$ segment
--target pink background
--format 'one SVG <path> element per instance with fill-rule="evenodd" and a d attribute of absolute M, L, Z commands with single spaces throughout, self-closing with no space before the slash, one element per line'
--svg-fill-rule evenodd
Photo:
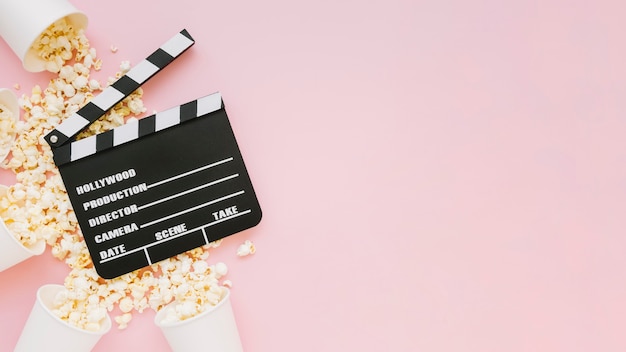
<path fill-rule="evenodd" d="M 113 74 L 123 59 L 136 63 L 183 27 L 197 39 L 191 50 L 146 85 L 144 100 L 149 111 L 165 109 L 220 90 L 264 211 L 261 225 L 226 239 L 208 260 L 228 263 L 233 287 L 233 304 L 245 351 L 282 351 L 626 351 L 626 239 L 623 232 L 626 224 L 626 49 L 623 2 L 568 0 L 522 1 L 477 0 L 265 1 L 71 1 L 90 16 L 88 36 L 104 62 L 101 78 Z M 61 283 L 69 269 L 47 252 L 0 273 L 0 351 L 11 351 L 32 306 L 36 289 L 44 283 Z M 95 351 L 169 350 L 149 311 L 135 316 L 127 330 L 114 329 L 98 343 Z M 19 93 L 27 93 L 35 83 L 45 85 L 50 75 L 26 73 L 4 42 L 0 42 L 0 87 L 23 86 Z M 235 254 L 237 246 L 250 238 L 258 248 L 256 255 L 240 259 Z M 120 48 L 115 55 L 108 50 L 112 44 Z"/>

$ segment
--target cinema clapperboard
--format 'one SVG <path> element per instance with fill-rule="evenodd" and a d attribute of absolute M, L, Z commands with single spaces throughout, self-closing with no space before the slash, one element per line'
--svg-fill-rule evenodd
<path fill-rule="evenodd" d="M 257 225 L 261 219 L 261 210 L 219 93 L 212 94 L 165 111 L 87 138 L 76 141 L 74 137 L 193 45 L 194 41 L 187 31 L 183 30 L 138 64 L 44 137 L 52 149 L 55 163 L 58 167 L 96 270 L 101 277 L 110 279 L 149 265 Z"/>

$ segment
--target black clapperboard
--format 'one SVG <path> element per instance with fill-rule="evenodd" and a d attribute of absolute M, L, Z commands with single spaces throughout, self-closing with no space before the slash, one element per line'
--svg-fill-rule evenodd
<path fill-rule="evenodd" d="M 183 30 L 138 64 L 44 137 L 51 148 L 87 246 L 98 274 L 105 279 L 113 278 L 209 243 L 257 225 L 261 219 L 261 210 L 233 132 L 220 93 L 215 93 L 93 136 L 75 141 L 75 136 L 134 91 L 195 43 L 187 31 Z"/>

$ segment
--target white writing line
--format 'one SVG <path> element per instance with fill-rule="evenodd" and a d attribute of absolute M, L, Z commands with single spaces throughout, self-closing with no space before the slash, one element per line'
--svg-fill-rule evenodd
<path fill-rule="evenodd" d="M 206 234 L 206 232 L 204 228 L 202 228 L 202 231 L 205 242 L 205 244 L 209 244 L 208 238 Z"/>
<path fill-rule="evenodd" d="M 185 235 L 196 231 L 202 229 L 205 240 L 207 244 L 209 243 L 204 230 L 206 228 L 223 222 L 252 212 L 249 208 L 248 210 L 237 213 L 225 218 L 220 219 L 195 228 L 181 233 L 164 239 L 132 250 L 121 253 L 113 257 L 109 257 L 100 261 L 101 265 L 102 264 L 139 251 L 144 251 L 146 257 L 150 265 L 153 265 L 146 249 L 165 242 Z"/>
<path fill-rule="evenodd" d="M 228 176 L 215 181 L 210 182 L 196 187 L 164 198 L 138 207 L 138 210 L 142 210 L 151 206 L 173 199 L 196 191 L 228 180 L 235 178 L 239 176 L 239 174 L 235 174 Z"/>
<path fill-rule="evenodd" d="M 184 210 L 156 220 L 140 225 L 140 228 L 144 228 L 163 221 L 173 218 L 186 213 L 191 212 L 209 205 L 214 204 L 227 199 L 243 194 L 246 191 L 242 191 L 236 192 L 219 198 L 199 205 L 194 207 L 190 208 Z"/>
<path fill-rule="evenodd" d="M 144 253 L 146 257 L 147 261 L 148 259 L 148 264 L 151 265 L 153 264 L 146 247 L 144 247 Z"/>
<path fill-rule="evenodd" d="M 190 175 L 194 173 L 202 171 L 219 165 L 233 160 L 233 157 L 231 157 L 226 159 L 210 164 L 204 166 L 184 173 L 163 180 L 152 184 L 148 185 L 148 188 L 155 187 L 174 180 Z"/>

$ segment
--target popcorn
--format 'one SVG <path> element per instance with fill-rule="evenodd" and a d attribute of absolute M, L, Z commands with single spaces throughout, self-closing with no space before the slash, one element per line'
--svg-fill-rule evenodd
<path fill-rule="evenodd" d="M 64 282 L 65 289 L 55 297 L 53 313 L 69 324 L 88 331 L 99 330 L 107 315 L 117 307 L 121 313 L 113 319 L 120 329 L 126 329 L 135 312 L 141 313 L 148 308 L 159 310 L 176 300 L 176 307 L 169 318 L 176 321 L 187 319 L 203 312 L 219 303 L 232 283 L 228 280 L 221 281 L 229 271 L 226 264 L 219 262 L 211 266 L 207 261 L 210 249 L 219 247 L 221 240 L 216 241 L 144 268 L 110 280 L 100 278 L 94 268 L 60 175 L 54 163 L 51 149 L 43 137 L 56 126 L 91 100 L 95 95 L 130 70 L 130 61 L 122 61 L 119 71 L 104 84 L 90 77 L 91 71 L 100 69 L 102 63 L 82 31 L 77 31 L 63 19 L 48 28 L 34 44 L 39 56 L 47 61 L 46 69 L 57 74 L 44 89 L 37 85 L 18 99 L 23 112 L 23 120 L 15 121 L 6 108 L 0 106 L 0 147 L 10 149 L 11 154 L 0 166 L 15 173 L 17 182 L 0 193 L 0 215 L 13 235 L 26 246 L 43 240 L 50 246 L 52 255 L 71 269 Z M 97 134 L 137 119 L 146 111 L 143 101 L 143 91 L 140 87 L 76 137 L 78 139 Z M 15 133 L 15 140 L 3 143 L 5 133 Z M 250 242 L 246 248 L 249 255 L 255 251 Z"/>
<path fill-rule="evenodd" d="M 125 329 L 128 325 L 132 318 L 132 315 L 129 313 L 125 313 L 121 315 L 114 318 L 114 319 L 118 325 L 118 328 L 121 329 Z"/>
<path fill-rule="evenodd" d="M 59 123 L 93 98 L 93 92 L 102 88 L 99 82 L 90 78 L 90 62 L 97 66 L 96 52 L 80 32 L 70 40 L 71 29 L 58 22 L 46 31 L 38 44 L 43 51 L 50 49 L 46 54 L 58 76 L 50 81 L 45 90 L 38 86 L 33 87 L 30 95 L 24 94 L 19 98 L 19 105 L 24 111 L 24 120 L 16 122 L 6 121 L 8 110 L 3 108 L 0 118 L 0 143 L 4 133 L 17 132 L 15 142 L 9 145 L 11 157 L 4 161 L 0 166 L 15 172 L 17 182 L 0 195 L 0 213 L 11 233 L 26 247 L 43 240 L 51 246 L 53 256 L 67 263 L 72 270 L 66 281 L 67 293 L 57 298 L 56 314 L 63 320 L 86 330 L 95 329 L 102 313 L 120 303 L 124 310 L 143 309 L 149 305 L 145 296 L 147 288 L 135 288 L 131 295 L 124 289 L 117 290 L 114 281 L 111 289 L 107 288 L 95 271 L 86 246 L 77 225 L 77 220 L 69 202 L 65 188 L 53 160 L 50 148 L 43 137 Z M 123 122 L 122 117 L 133 114 L 127 103 L 132 100 L 135 106 L 143 106 L 141 99 L 142 91 L 136 91 L 126 100 L 115 107 L 114 111 L 102 117 L 98 125 L 81 135 L 85 136 L 115 127 Z M 64 65 L 65 60 L 71 59 L 67 50 L 77 52 L 73 64 Z"/>
<path fill-rule="evenodd" d="M 218 279 L 226 275 L 228 271 L 227 265 L 222 262 L 218 262 L 220 263 L 215 264 L 214 268 L 215 274 Z"/>
<path fill-rule="evenodd" d="M 193 271 L 186 273 L 184 281 L 177 285 L 173 285 L 173 292 L 176 303 L 168 308 L 165 319 L 163 321 L 165 324 L 178 321 L 183 321 L 202 313 L 218 304 L 224 297 L 226 293 L 225 286 L 219 284 L 218 279 L 228 271 L 224 263 L 219 263 L 213 266 L 207 266 L 196 264 L 200 262 L 196 262 L 192 265 Z M 152 307 L 158 311 L 170 302 L 159 302 L 160 304 Z"/>
<path fill-rule="evenodd" d="M 17 131 L 16 128 L 17 127 L 15 122 L 16 118 L 10 110 L 4 105 L 0 104 L 0 155 L 6 155 L 11 148 L 12 143 L 15 137 Z"/>
<path fill-rule="evenodd" d="M 81 76 L 78 76 L 72 81 L 71 86 L 72 86 L 77 90 L 86 90 L 89 82 L 88 78 L 84 76 L 80 75 Z"/>
<path fill-rule="evenodd" d="M 93 79 L 91 79 L 88 84 L 89 88 L 89 90 L 94 91 L 101 90 L 101 88 L 100 84 L 97 80 Z"/>
<path fill-rule="evenodd" d="M 130 70 L 131 66 L 129 61 L 122 61 L 120 68 L 121 74 L 125 74 L 126 73 Z"/>
<path fill-rule="evenodd" d="M 96 294 L 98 283 L 90 279 L 92 276 L 88 270 L 73 270 L 65 281 L 65 290 L 61 291 L 54 297 L 52 311 L 55 316 L 69 324 L 81 329 L 89 331 L 99 331 L 106 319 L 107 313 L 103 305 L 103 300 Z"/>
<path fill-rule="evenodd" d="M 133 308 L 133 302 L 131 298 L 129 297 L 125 297 L 120 300 L 118 305 L 120 309 L 123 313 L 129 313 Z"/>
<path fill-rule="evenodd" d="M 209 248 L 218 248 L 221 244 L 223 240 L 224 239 L 221 239 L 211 242 L 208 244 Z"/>
<path fill-rule="evenodd" d="M 72 59 L 74 50 L 78 50 L 75 60 L 82 60 L 88 53 L 87 40 L 82 29 L 78 30 L 68 23 L 64 17 L 48 27 L 35 41 L 32 46 L 39 57 L 46 61 L 46 70 L 54 73 L 58 73 L 64 65 L 66 61 Z"/>
<path fill-rule="evenodd" d="M 246 256 L 252 254 L 254 254 L 256 251 L 255 245 L 249 240 L 247 240 L 237 248 L 237 255 L 241 257 Z"/>

